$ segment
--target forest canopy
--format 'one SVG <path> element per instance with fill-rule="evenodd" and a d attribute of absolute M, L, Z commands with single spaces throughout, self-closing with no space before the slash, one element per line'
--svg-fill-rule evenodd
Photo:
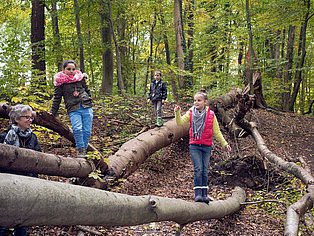
<path fill-rule="evenodd" d="M 72 1 L 54 0 L 43 1 L 39 0 L 28 1 L 8 0 L 0 5 L 1 36 L 0 75 L 1 101 L 12 103 L 40 100 L 48 107 L 52 95 L 54 74 L 59 70 L 63 60 L 72 59 L 77 60 L 81 70 L 89 74 L 89 85 L 97 97 L 106 94 L 124 93 L 134 95 L 146 96 L 148 84 L 153 77 L 153 70 L 158 69 L 163 72 L 163 78 L 169 85 L 170 94 L 169 99 L 175 99 L 187 89 L 196 90 L 204 86 L 212 97 L 222 94 L 231 88 L 247 83 L 248 71 L 259 71 L 263 79 L 264 95 L 268 104 L 276 108 L 304 113 L 307 112 L 313 99 L 313 63 L 311 59 L 313 55 L 313 11 L 310 0 L 304 1 L 199 1 L 152 1 L 108 0 L 98 1 L 76 0 Z"/>

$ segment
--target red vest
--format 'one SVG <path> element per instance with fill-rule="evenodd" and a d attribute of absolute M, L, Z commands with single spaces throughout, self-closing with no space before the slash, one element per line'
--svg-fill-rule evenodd
<path fill-rule="evenodd" d="M 189 133 L 190 137 L 189 144 L 203 144 L 208 146 L 212 146 L 213 127 L 214 117 L 214 112 L 208 108 L 206 116 L 205 121 L 204 129 L 200 139 L 196 140 L 193 139 L 192 124 L 192 110 L 190 110 L 190 126 Z"/>

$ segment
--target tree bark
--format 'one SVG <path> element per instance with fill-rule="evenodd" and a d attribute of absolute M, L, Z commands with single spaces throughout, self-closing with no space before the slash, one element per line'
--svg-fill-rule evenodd
<path fill-rule="evenodd" d="M 294 42 L 296 26 L 289 25 L 288 41 L 287 46 L 286 63 L 284 71 L 284 79 L 283 83 L 284 91 L 282 95 L 282 106 L 283 110 L 288 111 L 289 109 L 290 96 L 291 84 L 292 71 L 291 71 L 293 64 L 293 58 Z"/>
<path fill-rule="evenodd" d="M 182 16 L 182 0 L 174 0 L 174 23 L 176 35 L 176 47 L 177 63 L 179 70 L 184 71 L 184 51 L 183 46 L 184 42 L 183 29 L 183 24 L 181 14 Z M 185 88 L 184 77 L 183 75 L 178 75 L 178 80 L 179 88 Z"/>
<path fill-rule="evenodd" d="M 31 26 L 31 33 L 32 55 L 32 65 L 33 73 L 32 88 L 37 89 L 46 85 L 46 78 L 45 73 L 46 69 L 45 56 L 45 29 L 44 2 L 41 0 L 32 0 Z"/>
<path fill-rule="evenodd" d="M 93 163 L 82 158 L 69 158 L 57 155 L 49 154 L 44 153 L 35 151 L 30 149 L 20 148 L 10 145 L 0 144 L 0 169 L 14 171 L 18 171 L 56 176 L 86 178 L 95 169 L 95 165 Z"/>
<path fill-rule="evenodd" d="M 160 13 L 160 17 L 161 23 L 163 27 L 162 27 L 164 31 L 163 34 L 164 43 L 165 47 L 165 51 L 166 61 L 170 68 L 171 64 L 171 62 L 170 49 L 168 37 L 166 31 L 166 24 L 163 13 Z M 176 82 L 174 74 L 172 70 L 170 70 L 169 75 L 170 78 L 169 78 L 172 90 L 173 96 L 176 102 L 177 100 L 178 102 L 178 91 Z"/>
<path fill-rule="evenodd" d="M 134 172 L 149 156 L 158 150 L 188 135 L 189 127 L 189 123 L 179 126 L 176 124 L 175 119 L 167 122 L 160 128 L 152 129 L 123 144 L 117 152 L 113 155 L 109 156 L 109 161 L 108 165 L 110 174 L 114 174 L 118 178 L 127 176 Z M 237 96 L 241 90 L 237 90 L 235 89 L 228 93 L 224 96 L 218 98 L 210 102 L 210 108 L 216 112 L 220 112 L 217 109 L 217 104 L 223 104 L 224 107 L 230 107 L 235 106 L 238 100 Z M 235 129 L 231 132 L 236 132 L 237 135 L 243 130 L 234 124 L 229 127 Z M 222 116 L 227 124 L 232 124 L 231 119 L 224 114 L 220 116 Z"/>
<path fill-rule="evenodd" d="M 285 236 L 297 236 L 298 232 L 299 220 L 304 216 L 305 212 L 313 208 L 314 198 L 314 177 L 307 171 L 293 162 L 288 162 L 279 157 L 270 151 L 267 147 L 262 137 L 259 133 L 257 129 L 256 124 L 252 122 L 247 122 L 244 117 L 248 109 L 245 103 L 246 99 L 241 99 L 242 103 L 239 103 L 238 110 L 235 115 L 235 119 L 237 124 L 242 127 L 250 133 L 254 139 L 261 154 L 265 158 L 270 162 L 274 164 L 282 170 L 287 172 L 295 176 L 301 180 L 307 187 L 307 193 L 298 201 L 292 205 L 288 208 L 286 221 L 285 226 Z"/>
<path fill-rule="evenodd" d="M 48 11 L 50 11 L 51 19 L 53 34 L 53 48 L 55 55 L 56 64 L 59 72 L 60 71 L 62 70 L 62 63 L 63 59 L 62 54 L 62 47 L 59 29 L 59 25 L 57 7 L 57 0 L 53 0 L 51 4 L 51 9 Z"/>
<path fill-rule="evenodd" d="M 249 0 L 246 0 L 246 18 L 248 30 L 249 40 L 249 60 L 248 77 L 245 79 L 248 79 L 249 91 L 250 94 L 253 94 L 254 91 L 253 86 L 253 69 L 254 61 L 253 54 L 254 56 L 253 46 L 253 37 L 251 23 L 250 9 L 249 4 Z"/>
<path fill-rule="evenodd" d="M 294 111 L 294 106 L 300 87 L 300 85 L 302 81 L 302 71 L 305 63 L 306 51 L 306 34 L 309 17 L 310 7 L 310 0 L 306 1 L 307 10 L 304 17 L 304 20 L 301 25 L 299 42 L 298 51 L 298 55 L 299 59 L 297 63 L 296 68 L 295 79 L 294 86 L 290 100 L 289 105 L 289 109 L 290 111 Z"/>
<path fill-rule="evenodd" d="M 245 191 L 237 187 L 229 198 L 225 200 L 213 201 L 209 204 L 189 202 L 179 199 L 174 199 L 155 196 L 131 196 L 78 186 L 62 183 L 27 177 L 8 174 L 0 174 L 0 225 L 5 227 L 24 226 L 63 225 L 75 225 L 116 226 L 126 226 L 143 224 L 151 222 L 169 221 L 173 221 L 181 225 L 200 220 L 219 219 L 227 215 L 231 215 L 241 209 L 241 205 L 246 199 Z"/>
<path fill-rule="evenodd" d="M 70 128 L 65 124 L 51 114 L 45 111 L 41 111 L 39 112 L 35 112 L 35 118 L 33 121 L 33 123 L 47 128 L 59 134 L 59 135 L 64 137 L 74 144 L 75 144 L 75 142 L 73 134 Z M 3 118 L 9 118 L 9 116 L 8 115 L 12 107 L 6 104 L 0 104 L 0 117 Z M 90 144 L 89 143 L 88 149 L 90 150 L 97 151 L 97 149 Z"/>
<path fill-rule="evenodd" d="M 101 11 L 100 15 L 101 21 L 101 32 L 102 42 L 104 49 L 102 56 L 103 77 L 101 86 L 100 91 L 101 94 L 112 94 L 113 86 L 113 78 L 114 64 L 113 60 L 112 39 L 112 35 L 113 35 L 111 26 L 110 21 L 111 17 L 111 9 L 109 6 L 110 2 L 109 4 L 108 0 L 105 0 L 101 1 Z"/>
<path fill-rule="evenodd" d="M 80 70 L 81 72 L 85 72 L 84 53 L 84 48 L 82 35 L 81 30 L 80 14 L 80 10 L 78 2 L 78 0 L 74 0 L 74 11 L 76 24 L 76 28 L 78 40 L 79 50 L 80 66 Z"/>

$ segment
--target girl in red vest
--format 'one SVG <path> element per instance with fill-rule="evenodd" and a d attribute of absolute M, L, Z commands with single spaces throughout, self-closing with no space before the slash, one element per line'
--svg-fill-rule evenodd
<path fill-rule="evenodd" d="M 193 163 L 194 169 L 194 182 L 195 202 L 202 202 L 209 203 L 210 199 L 208 197 L 208 172 L 209 160 L 211 155 L 212 147 L 212 139 L 213 135 L 221 144 L 227 151 L 231 151 L 231 148 L 224 138 L 219 128 L 218 122 L 216 117 L 213 111 L 206 105 L 208 100 L 207 95 L 203 92 L 197 92 L 194 96 L 194 106 L 187 111 L 183 116 L 180 116 L 180 106 L 176 105 L 174 109 L 176 122 L 179 125 L 189 122 L 190 123 L 189 136 L 190 136 L 189 143 L 189 148 Z"/>

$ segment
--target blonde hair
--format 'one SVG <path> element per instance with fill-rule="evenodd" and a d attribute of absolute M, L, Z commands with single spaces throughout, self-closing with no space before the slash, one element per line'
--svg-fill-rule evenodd
<path fill-rule="evenodd" d="M 201 89 L 201 90 L 195 93 L 194 96 L 196 96 L 201 95 L 204 99 L 205 101 L 208 100 L 208 97 L 205 90 L 203 89 Z"/>

